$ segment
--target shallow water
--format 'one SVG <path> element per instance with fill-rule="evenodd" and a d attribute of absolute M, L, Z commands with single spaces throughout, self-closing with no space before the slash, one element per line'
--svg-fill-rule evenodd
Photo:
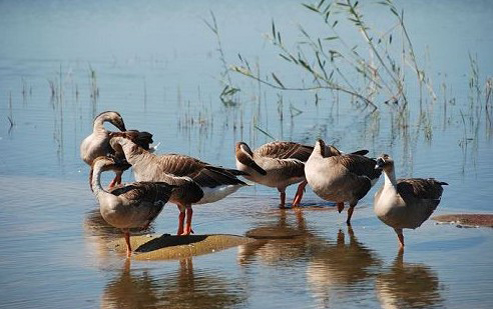
<path fill-rule="evenodd" d="M 470 212 L 491 213 L 493 162 L 491 111 L 485 109 L 483 92 L 479 101 L 468 85 L 471 75 L 469 53 L 478 59 L 481 86 L 493 71 L 492 5 L 487 1 L 448 1 L 397 3 L 405 9 L 407 24 L 419 57 L 432 80 L 440 99 L 425 104 L 424 113 L 419 114 L 419 104 L 411 104 L 408 125 L 399 127 L 394 112 L 383 104 L 377 114 L 353 107 L 344 96 L 335 104 L 331 96 L 322 92 L 317 106 L 311 93 L 280 93 L 233 74 L 233 82 L 241 88 L 238 107 L 226 107 L 219 101 L 221 66 L 215 37 L 204 23 L 212 9 L 217 19 L 227 62 L 237 64 L 237 52 L 257 60 L 263 71 L 284 70 L 283 81 L 295 83 L 300 72 L 279 62 L 276 50 L 262 39 L 274 19 L 287 38 L 297 39 L 296 23 L 311 26 L 317 25 L 296 1 L 254 1 L 242 3 L 231 1 L 171 2 L 151 1 L 144 5 L 127 2 L 67 2 L 51 1 L 8 1 L 0 3 L 0 230 L 0 308 L 293 308 L 464 308 L 489 308 L 493 306 L 493 230 L 482 228 L 459 228 L 427 221 L 416 231 L 406 231 L 406 252 L 399 256 L 395 234 L 375 217 L 371 208 L 375 187 L 357 206 L 350 229 L 345 224 L 345 213 L 339 215 L 331 203 L 322 201 L 308 190 L 304 198 L 302 211 L 279 210 L 276 190 L 258 186 L 248 187 L 217 203 L 194 207 L 194 228 L 197 234 L 225 233 L 250 236 L 263 232 L 274 236 L 248 245 L 177 261 L 127 261 L 105 245 L 120 234 L 100 221 L 95 200 L 88 186 L 88 168 L 79 158 L 79 142 L 90 133 L 93 116 L 104 110 L 118 110 L 129 127 L 152 132 L 161 152 L 185 153 L 219 165 L 234 167 L 233 147 L 241 139 L 257 147 L 271 139 L 254 128 L 255 124 L 276 138 L 310 143 L 319 136 L 345 150 L 368 149 L 373 157 L 385 152 L 394 156 L 399 177 L 433 177 L 450 183 L 435 214 Z M 147 233 L 175 233 L 178 210 L 169 204 Z M 375 23 L 384 22 L 386 14 L 372 7 L 369 12 Z M 92 82 L 99 90 L 99 96 L 92 96 Z M 292 117 L 290 106 L 303 112 Z M 295 187 L 288 189 L 288 199 L 293 197 Z M 417 94 L 410 93 L 411 102 L 417 102 Z M 51 96 L 50 81 L 57 92 Z M 279 108 L 279 94 L 285 103 Z"/>

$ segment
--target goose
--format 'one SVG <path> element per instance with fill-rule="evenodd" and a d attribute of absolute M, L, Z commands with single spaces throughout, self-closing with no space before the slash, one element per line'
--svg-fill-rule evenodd
<path fill-rule="evenodd" d="M 146 229 L 151 222 L 156 218 L 171 195 L 174 186 L 164 182 L 136 182 L 106 190 L 101 185 L 100 179 L 102 172 L 119 168 L 117 163 L 114 158 L 101 156 L 93 160 L 90 175 L 90 182 L 91 188 L 99 203 L 100 207 L 100 212 L 104 220 L 111 225 L 122 230 L 124 234 L 126 245 L 126 253 L 127 257 L 131 256 L 132 251 L 130 243 L 130 228 L 141 228 Z"/>
<path fill-rule="evenodd" d="M 90 166 L 92 165 L 94 159 L 100 156 L 104 156 L 115 153 L 109 144 L 109 135 L 111 132 L 105 129 L 104 125 L 105 121 L 111 123 L 121 131 L 126 131 L 125 125 L 123 119 L 119 113 L 114 111 L 105 111 L 96 116 L 93 122 L 93 132 L 82 141 L 80 147 L 80 156 L 83 161 Z M 142 147 L 149 149 L 151 143 L 153 142 L 151 133 L 145 132 L 140 132 L 136 130 L 130 130 L 133 132 L 137 132 L 139 136 L 136 140 Z M 109 186 L 111 188 L 116 185 L 121 183 L 122 173 L 131 166 L 128 164 L 120 164 L 118 168 L 115 171 L 116 176 L 112 181 Z"/>
<path fill-rule="evenodd" d="M 374 199 L 374 212 L 381 221 L 394 229 L 398 237 L 399 247 L 402 251 L 404 244 L 403 228 L 409 228 L 414 229 L 418 227 L 429 218 L 440 202 L 443 191 L 443 185 L 449 184 L 431 178 L 427 179 L 418 178 L 396 179 L 393 159 L 388 154 L 384 154 L 377 159 L 375 169 L 379 170 L 383 170 L 385 177 L 384 185 L 376 192 Z"/>
<path fill-rule="evenodd" d="M 298 188 L 291 207 L 298 207 L 301 201 L 305 188 L 307 184 L 304 170 L 305 164 L 313 150 L 313 146 L 304 145 L 299 143 L 287 141 L 276 141 L 265 144 L 253 151 L 245 142 L 237 142 L 235 152 L 237 169 L 248 173 L 244 177 L 249 180 L 269 187 L 277 188 L 280 194 L 280 208 L 285 208 L 286 188 L 292 184 L 299 183 Z M 367 154 L 367 150 L 362 150 L 357 153 Z M 335 148 L 330 150 L 336 150 Z"/>
<path fill-rule="evenodd" d="M 116 132 L 111 134 L 110 145 L 119 152 L 124 153 L 125 158 L 132 166 L 134 176 L 137 181 L 165 181 L 174 184 L 174 179 L 178 178 L 182 179 L 184 178 L 190 181 L 186 187 L 181 186 L 175 190 L 169 201 L 176 204 L 180 212 L 179 216 L 178 235 L 188 235 L 193 232 L 192 227 L 192 214 L 193 216 L 192 204 L 203 204 L 215 202 L 235 192 L 241 187 L 248 185 L 235 176 L 246 174 L 237 170 L 215 166 L 186 155 L 174 154 L 157 155 L 153 154 L 136 144 L 133 140 L 135 133 L 131 132 Z M 184 228 L 184 224 L 185 216 L 187 220 Z"/>
<path fill-rule="evenodd" d="M 337 203 L 338 212 L 342 212 L 344 208 L 344 202 L 349 202 L 349 208 L 346 223 L 350 226 L 350 221 L 355 207 L 359 200 L 363 198 L 377 181 L 382 171 L 374 169 L 376 161 L 361 154 L 362 152 L 343 154 L 333 146 L 326 146 L 324 141 L 319 139 L 316 143 L 313 151 L 305 164 L 305 171 L 307 182 L 315 193 L 323 199 Z M 327 148 L 332 150 L 327 152 Z"/>
<path fill-rule="evenodd" d="M 275 141 L 263 145 L 254 151 L 244 142 L 237 142 L 235 152 L 237 169 L 249 174 L 244 176 L 248 180 L 270 187 L 277 188 L 280 194 L 280 208 L 285 208 L 286 190 L 288 186 L 300 182 L 291 207 L 297 207 L 301 201 L 306 183 L 304 171 L 304 165 L 313 150 L 313 147 L 293 142 L 283 141 Z"/>

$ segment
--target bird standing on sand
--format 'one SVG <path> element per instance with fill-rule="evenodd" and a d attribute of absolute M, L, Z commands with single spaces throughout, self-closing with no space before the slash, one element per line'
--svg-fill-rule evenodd
<path fill-rule="evenodd" d="M 102 172 L 109 170 L 120 169 L 114 158 L 108 157 L 99 157 L 93 160 L 90 175 L 90 182 L 91 188 L 99 203 L 100 207 L 100 212 L 104 220 L 113 226 L 122 230 L 124 234 L 126 245 L 126 252 L 128 258 L 132 253 L 129 228 L 141 228 L 146 229 L 149 225 L 159 214 L 170 197 L 174 186 L 164 182 L 135 182 L 114 188 L 107 191 L 101 186 L 100 179 Z"/>
<path fill-rule="evenodd" d="M 235 192 L 241 187 L 248 185 L 235 176 L 246 174 L 237 170 L 214 166 L 189 156 L 176 154 L 155 155 L 144 149 L 134 142 L 135 135 L 131 132 L 119 132 L 111 134 L 110 145 L 119 153 L 123 153 L 127 161 L 131 164 L 135 179 L 139 181 L 163 181 L 177 186 L 169 200 L 178 206 L 180 213 L 179 218 L 178 235 L 188 235 L 193 232 L 192 227 L 192 204 L 202 204 L 215 202 Z M 186 225 L 183 224 L 186 216 Z"/>

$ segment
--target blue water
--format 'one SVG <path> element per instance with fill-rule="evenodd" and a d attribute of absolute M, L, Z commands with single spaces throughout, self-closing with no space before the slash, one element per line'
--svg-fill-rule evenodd
<path fill-rule="evenodd" d="M 368 149 L 373 157 L 385 152 L 395 157 L 397 177 L 433 177 L 449 183 L 436 214 L 467 212 L 491 213 L 493 158 L 491 101 L 486 102 L 486 80 L 492 77 L 493 5 L 488 1 L 429 1 L 395 2 L 405 13 L 405 21 L 419 62 L 429 78 L 438 99 L 432 102 L 427 95 L 420 106 L 415 77 L 407 70 L 409 117 L 406 125 L 399 125 L 395 111 L 377 99 L 378 112 L 356 107 L 348 96 L 334 96 L 330 91 L 307 92 L 275 90 L 230 71 L 231 83 L 242 90 L 234 98 L 237 106 L 227 107 L 219 99 L 225 78 L 216 38 L 203 21 L 211 22 L 211 10 L 216 17 L 226 65 L 240 65 L 239 53 L 266 76 L 273 70 L 289 87 L 312 82 L 307 74 L 278 57 L 279 50 L 265 40 L 274 21 L 288 47 L 302 40 L 298 24 L 315 34 L 326 35 L 317 18 L 296 1 L 148 1 L 144 3 L 128 1 L 4 1 L 0 2 L 0 219 L 0 308 L 153 308 L 157 307 L 258 308 L 350 308 L 363 307 L 406 308 L 461 307 L 490 308 L 492 303 L 491 229 L 459 229 L 452 225 L 436 225 L 430 220 L 416 231 L 408 231 L 405 257 L 398 257 L 394 232 L 379 222 L 372 212 L 372 197 L 382 181 L 358 204 L 351 231 L 344 224 L 345 214 L 340 214 L 308 190 L 304 199 L 305 209 L 301 218 L 290 210 L 279 211 L 276 190 L 258 186 L 246 188 L 213 205 L 195 207 L 194 226 L 197 233 L 228 233 L 241 235 L 260 227 L 281 228 L 296 231 L 295 239 L 279 239 L 178 261 L 128 262 L 107 248 L 104 235 L 90 219 L 98 208 L 87 184 L 89 168 L 79 159 L 79 142 L 90 133 L 93 117 L 104 110 L 120 111 L 128 127 L 152 132 L 161 152 L 185 153 L 218 165 L 234 167 L 233 145 L 241 139 L 255 147 L 272 140 L 256 126 L 276 138 L 311 144 L 320 137 L 346 151 Z M 393 25 L 387 10 L 376 4 L 364 3 L 365 15 L 372 27 L 386 29 Z M 169 204 L 153 226 L 154 233 L 173 233 L 176 229 L 177 209 Z M 478 63 L 479 94 L 469 85 L 473 76 L 470 57 Z M 353 28 L 341 25 L 341 33 L 349 40 L 361 38 Z M 288 199 L 292 198 L 295 188 L 288 188 Z M 357 51 L 369 54 L 362 44 Z M 124 179 L 131 182 L 132 176 L 127 172 Z M 52 97 L 50 82 L 56 93 Z"/>

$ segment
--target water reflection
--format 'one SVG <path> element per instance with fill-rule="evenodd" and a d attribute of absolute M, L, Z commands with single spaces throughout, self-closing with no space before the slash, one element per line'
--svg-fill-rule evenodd
<path fill-rule="evenodd" d="M 177 271 L 158 276 L 154 276 L 149 270 L 130 270 L 130 260 L 127 260 L 120 274 L 108 283 L 103 292 L 101 303 L 101 308 L 117 308 L 121 309 L 130 308 L 212 308 L 231 308 L 245 302 L 247 295 L 245 286 L 233 278 L 228 278 L 212 270 L 194 270 L 192 258 L 187 258 L 179 261 Z"/>
<path fill-rule="evenodd" d="M 257 238 L 256 242 L 250 243 L 239 247 L 238 262 L 243 265 L 247 265 L 258 259 L 263 263 L 270 266 L 277 265 L 282 265 L 291 266 L 293 261 L 309 257 L 310 245 L 315 236 L 306 226 L 306 222 L 301 211 L 292 212 L 291 210 L 279 209 L 279 214 L 276 221 L 271 223 L 263 223 L 258 227 L 251 229 L 245 233 L 247 237 Z M 288 214 L 293 214 L 295 220 L 293 223 Z"/>
<path fill-rule="evenodd" d="M 111 256 L 112 258 L 111 252 L 108 247 L 108 244 L 112 241 L 123 236 L 121 230 L 110 225 L 103 219 L 98 208 L 92 210 L 87 213 L 84 222 L 84 238 L 89 251 L 96 256 L 98 263 L 103 264 L 107 264 L 112 262 Z M 143 235 L 155 232 L 152 222 L 146 230 L 138 229 L 131 229 L 131 235 Z"/>
<path fill-rule="evenodd" d="M 375 277 L 382 263 L 381 259 L 370 249 L 357 240 L 351 227 L 348 227 L 349 242 L 346 242 L 345 233 L 341 230 L 338 231 L 336 242 L 321 241 L 313 248 L 313 252 L 306 271 L 308 284 L 310 290 L 317 303 L 319 308 L 328 308 L 331 302 L 331 298 L 344 296 L 343 297 L 347 298 L 360 293 L 364 286 L 368 287 L 371 279 Z M 347 292 L 342 294 L 336 293 L 342 289 Z"/>
<path fill-rule="evenodd" d="M 436 273 L 429 267 L 423 264 L 403 263 L 403 251 L 399 252 L 392 265 L 387 271 L 377 276 L 376 283 L 376 293 L 382 307 L 387 309 L 396 308 L 425 308 L 438 307 L 442 306 L 443 299 L 440 294 L 440 284 Z"/>

